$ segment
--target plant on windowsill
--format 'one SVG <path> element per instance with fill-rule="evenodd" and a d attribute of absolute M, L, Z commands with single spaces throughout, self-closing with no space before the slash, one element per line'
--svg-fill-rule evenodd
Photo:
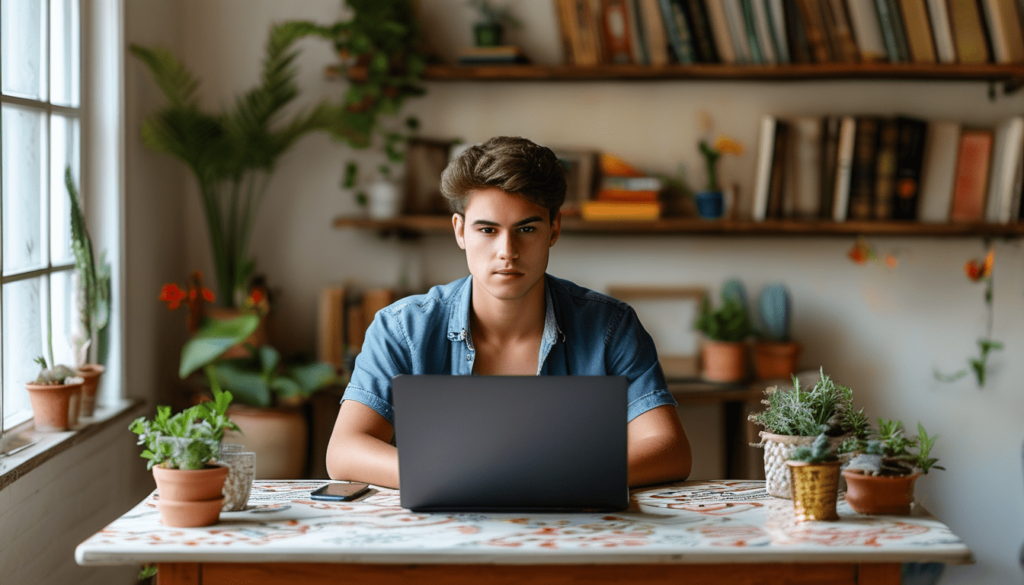
<path fill-rule="evenodd" d="M 755 446 L 764 447 L 766 490 L 771 495 L 782 498 L 791 498 L 788 469 L 783 465 L 797 447 L 811 445 L 817 435 L 824 433 L 828 437 L 831 449 L 838 449 L 846 438 L 865 438 L 869 430 L 869 425 L 862 409 L 858 410 L 854 408 L 851 388 L 833 382 L 821 369 L 819 381 L 809 390 L 802 389 L 799 378 L 793 376 L 793 389 L 786 390 L 773 386 L 766 388 L 762 402 L 766 407 L 763 411 L 749 415 L 749 420 L 765 429 L 759 433 L 763 441 Z"/>
<path fill-rule="evenodd" d="M 791 305 L 789 293 L 783 283 L 773 283 L 765 286 L 760 293 L 758 305 L 760 310 L 761 327 L 754 348 L 754 360 L 756 376 L 759 380 L 786 379 L 796 373 L 802 346 L 790 339 Z"/>
<path fill-rule="evenodd" d="M 902 421 L 878 418 L 878 431 L 873 431 L 869 437 L 851 437 L 841 445 L 840 452 L 853 453 L 853 457 L 843 471 L 848 487 L 846 500 L 854 511 L 864 514 L 908 515 L 914 500 L 914 483 L 919 476 L 927 473 L 932 469 L 945 469 L 935 464 L 939 461 L 930 455 L 937 436 L 927 434 L 922 424 L 918 422 L 918 435 L 914 437 L 907 436 Z"/>
<path fill-rule="evenodd" d="M 708 338 L 702 343 L 702 372 L 704 379 L 716 382 L 740 382 L 746 378 L 747 347 L 746 340 L 753 333 L 750 322 L 743 285 L 738 280 L 729 280 L 723 286 L 721 294 L 722 306 L 712 311 L 711 303 L 707 298 L 703 299 L 699 316 L 694 327 Z"/>
<path fill-rule="evenodd" d="M 828 425 L 823 425 L 821 434 L 816 437 L 812 445 L 803 445 L 796 448 L 791 454 L 786 464 L 789 469 L 796 521 L 817 521 L 838 520 L 836 509 L 840 469 L 840 465 L 835 449 L 830 443 L 830 438 L 824 433 L 829 429 Z"/>
<path fill-rule="evenodd" d="M 37 431 L 66 431 L 77 424 L 79 406 L 81 399 L 83 380 L 75 370 L 65 365 L 54 365 L 49 367 L 45 358 L 41 356 L 35 359 L 42 369 L 36 379 L 25 384 L 30 396 L 33 413 L 34 426 Z M 53 363 L 52 346 L 50 352 L 50 363 Z"/>

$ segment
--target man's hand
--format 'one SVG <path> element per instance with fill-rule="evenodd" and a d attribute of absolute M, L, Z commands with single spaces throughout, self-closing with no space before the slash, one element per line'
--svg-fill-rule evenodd
<path fill-rule="evenodd" d="M 394 435 L 394 428 L 383 416 L 364 404 L 351 400 L 344 400 L 341 405 L 338 417 L 328 446 L 326 464 L 330 478 L 337 480 L 358 481 L 385 487 L 399 488 L 399 479 L 397 448 L 390 443 Z"/>
<path fill-rule="evenodd" d="M 689 476 L 692 465 L 691 448 L 674 406 L 664 405 L 652 409 L 633 419 L 627 426 L 628 448 L 628 482 L 630 487 L 684 480 Z"/>

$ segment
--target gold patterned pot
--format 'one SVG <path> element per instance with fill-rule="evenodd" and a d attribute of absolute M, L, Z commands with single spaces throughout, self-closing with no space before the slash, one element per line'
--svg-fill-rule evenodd
<path fill-rule="evenodd" d="M 798 461 L 786 461 L 789 470 L 795 519 L 799 522 L 808 521 L 820 521 L 839 520 L 836 508 L 840 470 L 839 462 L 810 463 Z"/>
<path fill-rule="evenodd" d="M 763 441 L 764 453 L 764 463 L 766 482 L 766 491 L 771 495 L 778 498 L 791 499 L 791 491 L 790 474 L 786 464 L 795 449 L 800 446 L 811 446 L 816 437 L 812 436 L 802 436 L 778 435 L 762 431 L 760 435 Z M 829 438 L 830 448 L 835 451 L 848 435 Z"/>

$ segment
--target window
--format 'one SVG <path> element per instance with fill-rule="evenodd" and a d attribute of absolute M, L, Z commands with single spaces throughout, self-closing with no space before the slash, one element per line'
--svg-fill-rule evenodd
<path fill-rule="evenodd" d="M 2 174 L 0 185 L 0 347 L 0 419 L 4 431 L 31 418 L 31 408 L 24 384 L 39 373 L 33 358 L 52 355 L 57 363 L 74 364 L 70 342 L 76 321 L 75 286 L 71 247 L 69 199 L 64 184 L 64 168 L 70 165 L 75 182 L 80 185 L 81 95 L 80 5 L 78 0 L 0 0 L 0 115 Z"/>

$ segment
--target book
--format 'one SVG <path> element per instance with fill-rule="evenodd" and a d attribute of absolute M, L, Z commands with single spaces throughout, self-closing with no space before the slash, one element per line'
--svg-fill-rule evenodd
<path fill-rule="evenodd" d="M 927 223 L 945 223 L 949 221 L 961 132 L 961 127 L 959 123 L 947 121 L 930 121 L 929 125 L 922 168 L 918 220 Z"/>
<path fill-rule="evenodd" d="M 957 63 L 957 58 L 949 16 L 949 8 L 946 0 L 927 0 L 927 8 L 934 40 L 937 61 L 941 63 Z"/>
<path fill-rule="evenodd" d="M 582 40 L 579 35 L 579 28 L 576 21 L 575 0 L 555 0 L 561 38 L 564 54 L 564 59 L 566 63 L 574 65 L 581 65 L 583 49 Z"/>
<path fill-rule="evenodd" d="M 784 215 L 784 186 L 786 179 L 786 162 L 790 132 L 788 123 L 783 120 L 776 120 L 770 172 L 768 200 L 766 218 L 781 219 Z"/>
<path fill-rule="evenodd" d="M 628 8 L 628 18 L 629 31 L 631 42 L 630 50 L 632 61 L 637 64 L 642 64 L 646 65 L 650 64 L 650 60 L 647 50 L 647 45 L 642 24 L 642 18 L 639 0 L 626 0 Z"/>
<path fill-rule="evenodd" d="M 866 2 L 862 0 L 848 0 L 846 4 L 855 41 L 859 51 L 860 60 L 867 62 L 888 61 L 888 55 L 883 39 L 877 11 L 873 2 Z"/>
<path fill-rule="evenodd" d="M 990 58 L 987 42 L 978 0 L 949 0 L 949 13 L 956 50 L 960 63 L 970 64 L 987 63 Z"/>
<path fill-rule="evenodd" d="M 582 42 L 584 60 L 577 65 L 589 66 L 600 65 L 603 59 L 603 49 L 601 41 L 600 8 L 600 0 L 574 0 L 576 15 L 576 20 Z"/>
<path fill-rule="evenodd" d="M 982 0 L 981 3 L 986 16 L 987 28 L 991 44 L 993 60 L 998 63 L 1016 63 L 1024 61 L 1024 38 L 1022 34 L 1020 20 L 1015 0 Z"/>
<path fill-rule="evenodd" d="M 616 156 L 603 151 L 599 156 L 599 167 L 601 175 L 606 179 L 608 177 L 628 177 L 647 178 L 643 172 Z"/>
<path fill-rule="evenodd" d="M 642 18 L 641 22 L 648 56 L 652 66 L 663 66 L 668 64 L 670 60 L 667 35 L 658 0 L 638 0 L 640 11 Z"/>
<path fill-rule="evenodd" d="M 783 5 L 783 0 L 764 0 L 766 7 L 766 11 L 771 29 L 773 46 L 779 63 L 787 64 L 792 62 L 789 51 L 785 9 Z"/>
<path fill-rule="evenodd" d="M 633 41 L 631 37 L 629 8 L 625 0 L 601 0 L 601 27 L 603 54 L 603 62 L 608 63 L 628 64 L 633 62 L 632 53 Z"/>
<path fill-rule="evenodd" d="M 836 160 L 836 170 L 832 209 L 832 219 L 837 222 L 844 222 L 847 218 L 849 202 L 850 183 L 854 153 L 856 126 L 856 119 L 851 116 L 844 116 L 841 120 L 839 134 L 839 139 Z"/>
<path fill-rule="evenodd" d="M 787 32 L 787 46 L 792 63 L 812 63 L 813 59 L 802 20 L 798 4 L 799 0 L 782 0 Z"/>
<path fill-rule="evenodd" d="M 873 217 L 877 220 L 891 220 L 893 216 L 893 210 L 896 186 L 897 152 L 897 146 L 899 131 L 898 121 L 894 118 L 885 118 L 881 123 L 879 128 L 878 153 L 876 160 L 875 177 L 875 197 Z"/>
<path fill-rule="evenodd" d="M 344 339 L 345 335 L 344 325 L 345 311 L 345 286 L 329 286 L 321 289 L 319 298 L 317 332 L 317 357 L 319 361 L 332 364 L 339 373 L 345 369 Z"/>
<path fill-rule="evenodd" d="M 950 221 L 959 222 L 977 222 L 984 218 L 989 171 L 993 142 L 993 132 L 987 129 L 964 129 L 961 133 L 950 215 Z"/>
<path fill-rule="evenodd" d="M 706 8 L 703 0 L 682 0 L 691 28 L 693 43 L 698 63 L 720 63 L 712 28 Z"/>
<path fill-rule="evenodd" d="M 897 142 L 896 194 L 894 201 L 892 220 L 916 220 L 921 170 L 924 153 L 924 147 L 927 136 L 927 122 L 913 117 L 897 117 L 899 131 Z"/>
<path fill-rule="evenodd" d="M 911 56 L 906 31 L 906 27 L 899 4 L 899 0 L 885 0 L 888 7 L 889 16 L 892 21 L 892 26 L 901 62 L 907 62 L 911 61 Z"/>
<path fill-rule="evenodd" d="M 759 37 L 756 17 L 753 6 L 753 0 L 740 0 L 741 11 L 747 42 L 750 48 L 751 62 L 755 64 L 764 64 L 768 63 L 762 42 Z"/>
<path fill-rule="evenodd" d="M 1018 169 L 1024 156 L 1024 116 L 1014 116 L 999 124 L 995 132 L 985 218 L 985 222 L 1006 224 L 1010 222 L 1015 194 L 1014 190 Z"/>
<path fill-rule="evenodd" d="M 584 220 L 655 220 L 659 218 L 661 213 L 661 204 L 648 202 L 638 203 L 607 201 L 585 201 L 581 207 L 581 214 Z"/>
<path fill-rule="evenodd" d="M 478 47 L 462 47 L 458 52 L 458 60 L 460 64 L 472 65 L 495 64 L 514 64 L 529 63 L 529 59 L 525 55 L 518 46 L 500 46 Z"/>
<path fill-rule="evenodd" d="M 853 157 L 851 163 L 847 218 L 860 221 L 873 219 L 874 214 L 874 196 L 876 184 L 876 165 L 878 154 L 878 143 L 880 119 L 872 116 L 856 117 L 855 127 Z"/>
<path fill-rule="evenodd" d="M 779 60 L 773 39 L 773 33 L 768 14 L 766 5 L 764 0 L 750 0 L 754 15 L 757 34 L 766 64 L 777 64 Z"/>
<path fill-rule="evenodd" d="M 761 123 L 755 171 L 755 176 L 751 214 L 753 221 L 765 221 L 768 211 L 768 202 L 770 190 L 771 174 L 777 119 L 774 115 L 764 114 L 761 119 Z"/>
<path fill-rule="evenodd" d="M 742 8 L 739 0 L 721 0 L 726 17 L 731 39 L 733 42 L 738 64 L 747 64 L 752 63 L 751 49 L 747 37 Z"/>
<path fill-rule="evenodd" d="M 604 176 L 601 180 L 599 188 L 609 190 L 638 191 L 659 191 L 663 188 L 664 183 L 660 178 L 647 176 L 634 177 L 616 176 L 612 175 L 610 176 Z"/>
<path fill-rule="evenodd" d="M 841 125 L 841 118 L 837 116 L 826 116 L 823 121 L 822 133 L 823 133 L 821 146 L 822 150 L 821 159 L 821 187 L 819 191 L 820 201 L 820 219 L 831 219 L 833 215 L 834 194 L 838 157 L 839 140 Z"/>
<path fill-rule="evenodd" d="M 896 63 L 906 60 L 901 56 L 899 45 L 896 38 L 895 25 L 891 14 L 888 0 L 874 0 L 874 4 L 876 9 L 883 40 L 890 62 Z"/>
<path fill-rule="evenodd" d="M 784 197 L 789 204 L 783 206 L 789 216 L 801 219 L 818 219 L 821 202 L 820 198 L 822 163 L 822 146 L 824 121 L 821 117 L 799 116 L 789 120 L 790 132 L 786 193 Z"/>
<path fill-rule="evenodd" d="M 826 23 L 826 34 L 831 40 L 833 48 L 833 54 L 838 62 L 856 62 L 859 58 L 859 52 L 853 36 L 846 11 L 844 0 L 822 0 L 822 10 Z"/>
<path fill-rule="evenodd" d="M 659 191 L 655 190 L 634 190 L 612 189 L 600 189 L 597 194 L 595 200 L 600 201 L 629 202 L 635 203 L 656 202 L 659 200 Z"/>
<path fill-rule="evenodd" d="M 732 40 L 726 15 L 724 3 L 719 0 L 713 0 L 706 4 L 708 18 L 713 34 L 717 54 L 722 63 L 733 64 L 737 63 L 737 55 Z"/>
<path fill-rule="evenodd" d="M 679 0 L 660 0 L 660 5 L 670 47 L 678 62 L 682 64 L 692 64 L 695 60 L 694 51 L 690 34 L 690 28 L 687 17 Z"/>
<path fill-rule="evenodd" d="M 902 18 L 904 23 L 910 56 L 910 61 L 917 63 L 936 63 L 936 58 L 928 14 L 925 4 L 925 0 L 899 0 Z"/>
<path fill-rule="evenodd" d="M 800 9 L 800 16 L 811 53 L 812 61 L 816 63 L 827 63 L 833 61 L 825 30 L 825 22 L 821 10 L 821 6 L 818 0 L 798 0 L 798 5 Z"/>

